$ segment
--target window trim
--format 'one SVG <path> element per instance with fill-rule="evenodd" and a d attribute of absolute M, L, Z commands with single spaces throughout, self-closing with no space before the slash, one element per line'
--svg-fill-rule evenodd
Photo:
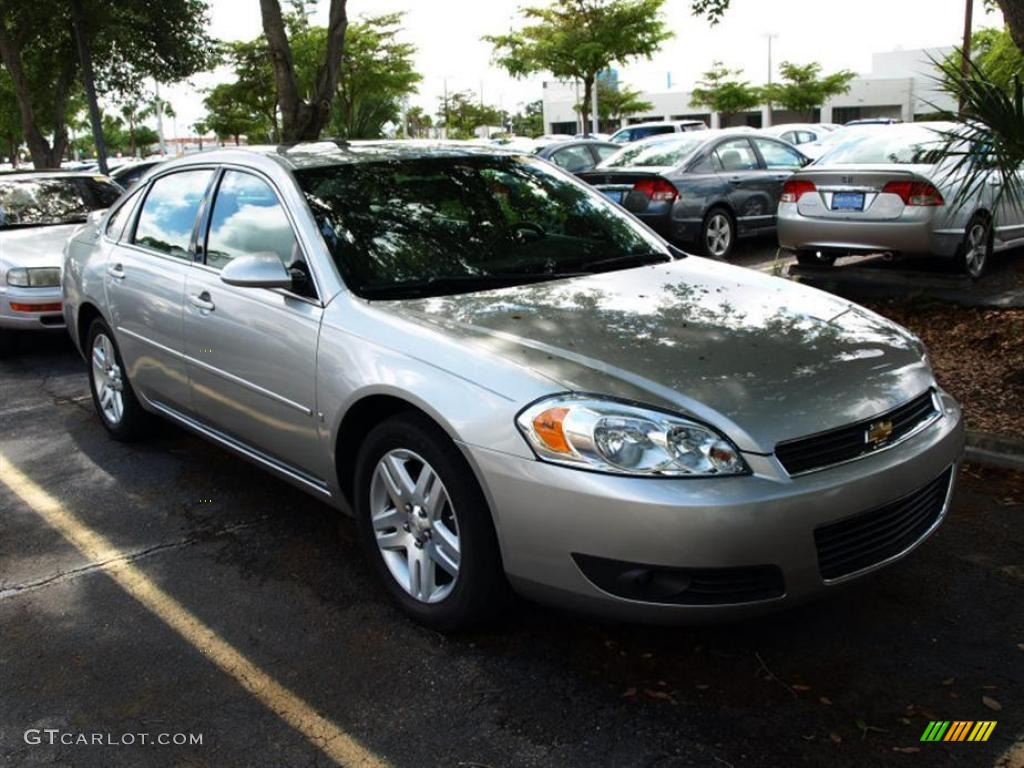
<path fill-rule="evenodd" d="M 123 238 L 128 228 L 132 226 L 136 208 L 139 200 L 145 190 L 145 186 L 125 193 L 120 200 L 115 203 L 108 212 L 104 221 L 101 234 L 103 239 L 112 243 L 119 243 Z M 110 235 L 110 224 L 113 217 L 128 207 L 132 209 L 127 211 L 128 216 L 122 228 L 119 236 L 115 238 Z"/>
<path fill-rule="evenodd" d="M 175 167 L 150 179 L 140 191 L 143 195 L 141 203 L 137 203 L 129 223 L 132 231 L 125 242 L 126 229 L 118 243 L 123 246 L 127 246 L 146 254 L 151 254 L 181 264 L 190 265 L 194 264 L 196 229 L 204 206 L 209 197 L 212 182 L 216 177 L 217 166 L 212 164 L 203 164 Z M 136 242 L 137 226 L 146 202 L 155 184 L 162 179 L 173 174 L 198 171 L 203 170 L 213 171 L 212 177 L 206 188 L 194 221 L 190 236 L 189 247 L 190 258 L 180 258 L 151 247 Z"/>
<path fill-rule="evenodd" d="M 224 176 L 230 171 L 252 176 L 267 184 L 286 216 L 294 238 L 302 256 L 302 260 L 307 266 L 309 275 L 312 281 L 315 297 L 304 296 L 288 289 L 261 289 L 276 293 L 320 307 L 324 306 L 321 290 L 315 269 L 311 264 L 307 251 L 299 235 L 299 228 L 291 211 L 284 201 L 276 184 L 266 175 L 255 169 L 244 166 L 231 164 L 223 164 L 218 167 L 213 181 L 204 199 L 202 209 L 197 219 L 196 242 L 193 250 L 194 258 L 193 265 L 205 271 L 219 275 L 222 270 L 207 264 L 208 242 L 213 213 Z"/>

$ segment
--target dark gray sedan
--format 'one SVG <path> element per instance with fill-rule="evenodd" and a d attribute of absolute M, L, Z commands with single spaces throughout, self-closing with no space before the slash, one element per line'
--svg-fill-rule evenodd
<path fill-rule="evenodd" d="M 657 138 L 630 145 L 598 166 L 594 171 L 578 175 L 668 239 L 681 244 L 696 244 L 704 254 L 717 258 L 728 259 L 739 237 L 775 231 L 778 203 L 783 185 L 792 173 L 811 161 L 785 142 L 744 132 L 724 130 L 682 134 Z"/>

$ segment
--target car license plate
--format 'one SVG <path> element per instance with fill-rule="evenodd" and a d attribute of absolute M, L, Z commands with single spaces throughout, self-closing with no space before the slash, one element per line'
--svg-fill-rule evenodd
<path fill-rule="evenodd" d="M 616 203 L 622 203 L 623 192 L 620 190 L 601 190 L 602 194 L 612 201 Z"/>
<path fill-rule="evenodd" d="M 861 211 L 864 209 L 865 199 L 864 193 L 838 192 L 833 194 L 832 205 L 832 210 Z"/>

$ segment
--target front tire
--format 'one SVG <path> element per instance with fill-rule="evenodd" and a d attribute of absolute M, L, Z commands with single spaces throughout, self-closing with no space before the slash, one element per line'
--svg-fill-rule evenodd
<path fill-rule="evenodd" d="M 87 337 L 87 350 L 89 355 L 90 385 L 94 405 L 102 423 L 111 437 L 119 441 L 126 442 L 137 440 L 145 434 L 149 421 L 148 416 L 139 403 L 128 379 L 124 364 L 112 332 L 103 320 L 95 319 L 90 327 Z"/>
<path fill-rule="evenodd" d="M 984 274 L 991 259 L 993 248 L 993 235 L 990 222 L 987 217 L 977 213 L 968 224 L 963 241 L 958 252 L 957 258 L 959 269 L 973 279 L 978 279 Z"/>
<path fill-rule="evenodd" d="M 462 630 L 490 618 L 503 602 L 506 586 L 497 540 L 487 502 L 460 450 L 444 432 L 423 415 L 407 413 L 387 419 L 370 432 L 358 454 L 354 489 L 357 530 L 361 547 L 370 566 L 398 607 L 418 622 L 439 632 Z"/>
<path fill-rule="evenodd" d="M 727 261 L 734 249 L 737 234 L 735 223 L 730 213 L 725 208 L 717 207 L 709 211 L 703 222 L 699 244 L 702 251 L 708 257 Z"/>

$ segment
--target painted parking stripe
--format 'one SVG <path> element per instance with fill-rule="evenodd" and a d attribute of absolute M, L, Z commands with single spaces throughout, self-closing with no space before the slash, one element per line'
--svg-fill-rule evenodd
<path fill-rule="evenodd" d="M 109 563 L 104 570 L 120 587 L 234 680 L 245 690 L 290 726 L 304 735 L 316 748 L 339 765 L 366 768 L 389 765 L 385 760 L 372 752 L 294 693 L 280 684 L 153 582 L 104 537 L 90 528 L 0 454 L 0 482 L 55 529 L 89 561 Z"/>

